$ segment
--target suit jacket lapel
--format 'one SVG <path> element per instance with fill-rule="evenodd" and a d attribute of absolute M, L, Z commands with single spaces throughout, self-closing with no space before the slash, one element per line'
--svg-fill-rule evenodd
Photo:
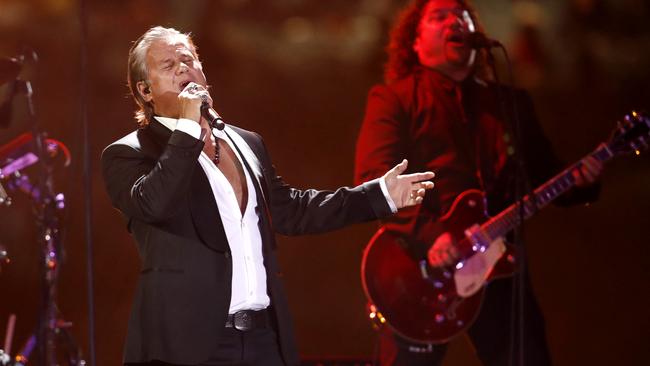
<path fill-rule="evenodd" d="M 253 179 L 258 206 L 260 209 L 258 213 L 260 217 L 261 231 L 265 243 L 272 248 L 276 247 L 274 236 L 272 234 L 271 216 L 267 204 L 266 198 L 268 194 L 266 190 L 266 183 L 262 174 L 263 168 L 259 160 L 243 137 L 238 135 L 236 131 L 228 132 L 224 130 L 226 134 L 231 140 L 237 151 L 242 158 L 243 163 L 249 174 Z M 245 150 L 246 154 L 243 153 Z"/>
<path fill-rule="evenodd" d="M 217 251 L 224 252 L 229 251 L 229 246 L 216 201 L 206 174 L 198 161 L 195 161 L 196 166 L 191 181 L 189 204 L 193 223 L 200 240 L 207 246 Z M 262 235 L 269 247 L 275 248 L 275 241 L 272 232 L 271 216 L 267 203 L 268 193 L 262 165 L 247 141 L 233 129 L 225 133 L 233 143 L 234 147 L 241 157 L 245 168 L 252 179 L 258 204 Z M 161 155 L 171 134 L 170 130 L 154 119 L 142 132 L 150 137 L 153 153 L 156 159 Z"/>
<path fill-rule="evenodd" d="M 192 216 L 192 220 L 198 235 L 203 242 L 209 247 L 220 252 L 227 252 L 229 249 L 227 238 L 216 202 L 208 179 L 203 169 L 197 161 L 198 166 L 194 171 L 192 178 L 190 192 L 190 209 Z"/>
<path fill-rule="evenodd" d="M 266 209 L 265 193 L 262 189 L 260 179 L 262 179 L 261 168 L 258 160 L 247 145 L 240 147 L 239 145 L 247 143 L 243 139 L 237 138 L 236 131 L 235 133 L 224 131 L 228 137 L 233 143 L 233 145 L 238 153 L 241 157 L 245 168 L 253 180 L 253 184 L 255 188 L 258 205 L 263 205 Z M 248 149 L 247 154 L 243 153 L 244 149 Z M 253 160 L 253 162 L 249 162 L 249 160 Z M 253 166 L 250 164 L 256 164 Z"/>
<path fill-rule="evenodd" d="M 189 206 L 192 217 L 192 221 L 198 236 L 205 245 L 217 251 L 224 252 L 229 250 L 227 239 L 223 225 L 214 196 L 207 177 L 198 160 L 193 164 L 196 164 L 191 181 L 191 186 L 189 196 Z M 153 118 L 149 125 L 141 130 L 143 135 L 147 135 L 151 141 L 150 146 L 147 150 L 151 150 L 154 158 L 158 159 L 162 153 L 172 133 L 169 129 Z"/>
<path fill-rule="evenodd" d="M 262 196 L 263 202 L 266 202 L 267 193 L 264 189 L 265 186 L 263 180 L 264 180 L 262 172 L 263 168 L 257 157 L 246 141 L 234 130 L 230 132 L 224 129 L 224 132 L 234 145 L 236 150 L 242 158 L 245 167 L 252 178 L 255 187 L 258 194 Z"/>

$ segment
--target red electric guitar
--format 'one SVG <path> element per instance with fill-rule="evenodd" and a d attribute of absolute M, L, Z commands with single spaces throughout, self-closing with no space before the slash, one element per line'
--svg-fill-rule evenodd
<path fill-rule="evenodd" d="M 373 237 L 366 248 L 362 259 L 361 272 L 363 287 L 369 301 L 370 317 L 380 324 L 389 326 L 395 333 L 408 340 L 418 343 L 443 343 L 462 332 L 471 325 L 479 312 L 486 283 L 495 278 L 512 275 L 515 270 L 514 248 L 504 242 L 503 237 L 520 222 L 520 204 L 513 204 L 496 216 L 486 218 L 483 193 L 477 190 L 468 190 L 457 197 L 448 213 L 439 220 L 443 228 L 439 234 L 431 239 L 431 243 L 443 235 L 452 237 L 459 254 L 459 260 L 447 267 L 435 268 L 428 265 L 426 258 L 414 258 L 405 251 L 405 240 L 397 235 L 382 228 Z M 647 148 L 650 137 L 650 117 L 633 112 L 625 117 L 613 134 L 609 142 L 601 144 L 591 155 L 603 163 L 615 156 L 633 152 L 639 155 L 641 148 Z M 575 185 L 571 172 L 575 164 L 533 191 L 533 197 L 526 197 L 523 201 L 524 218 L 528 218 Z"/>

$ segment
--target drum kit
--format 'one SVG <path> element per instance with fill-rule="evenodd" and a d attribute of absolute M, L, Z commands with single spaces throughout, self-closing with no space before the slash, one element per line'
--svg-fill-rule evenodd
<path fill-rule="evenodd" d="M 20 351 L 12 357 L 11 348 L 16 320 L 15 314 L 10 315 L 6 331 L 4 344 L 0 345 L 0 366 L 40 365 L 44 366 L 67 365 L 85 365 L 80 349 L 76 344 L 67 329 L 71 326 L 70 322 L 63 320 L 56 304 L 59 275 L 63 258 L 62 221 L 65 205 L 64 195 L 54 191 L 53 176 L 55 165 L 61 165 L 59 156 L 63 156 L 63 167 L 70 165 L 70 154 L 67 148 L 62 142 L 49 138 L 38 126 L 32 97 L 33 91 L 31 81 L 20 79 L 19 74 L 26 63 L 36 63 L 38 58 L 35 52 L 29 50 L 19 57 L 11 58 L 0 58 L 0 87 L 6 87 L 6 96 L 0 107 L 0 128 L 8 128 L 11 120 L 13 100 L 15 96 L 24 96 L 27 104 L 27 115 L 31 129 L 0 147 L 0 206 L 9 206 L 13 203 L 10 195 L 23 194 L 31 201 L 35 217 L 37 240 L 41 255 L 39 262 L 42 288 L 37 326 Z M 10 252 L 0 244 L 0 282 L 3 268 L 10 265 Z"/>

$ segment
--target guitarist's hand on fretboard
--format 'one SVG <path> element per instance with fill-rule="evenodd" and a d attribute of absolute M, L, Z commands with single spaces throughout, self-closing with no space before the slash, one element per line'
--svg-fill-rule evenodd
<path fill-rule="evenodd" d="M 595 182 L 601 174 L 603 167 L 603 163 L 598 160 L 593 156 L 590 155 L 582 159 L 579 164 L 577 164 L 575 169 L 572 170 L 572 173 L 576 186 L 580 187 L 589 185 Z"/>

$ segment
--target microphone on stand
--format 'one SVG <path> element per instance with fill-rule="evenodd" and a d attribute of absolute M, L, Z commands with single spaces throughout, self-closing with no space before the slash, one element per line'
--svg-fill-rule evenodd
<path fill-rule="evenodd" d="M 202 117 L 204 117 L 209 123 L 210 127 L 215 128 L 218 130 L 223 130 L 225 126 L 224 122 L 220 115 L 211 107 L 207 101 L 203 101 L 200 109 Z"/>
<path fill-rule="evenodd" d="M 471 33 L 467 33 L 464 37 L 466 44 L 470 47 L 475 49 L 479 49 L 483 48 L 488 49 L 498 47 L 502 47 L 502 45 L 499 41 L 492 39 L 488 37 L 483 33 L 479 32 L 473 32 Z"/>

